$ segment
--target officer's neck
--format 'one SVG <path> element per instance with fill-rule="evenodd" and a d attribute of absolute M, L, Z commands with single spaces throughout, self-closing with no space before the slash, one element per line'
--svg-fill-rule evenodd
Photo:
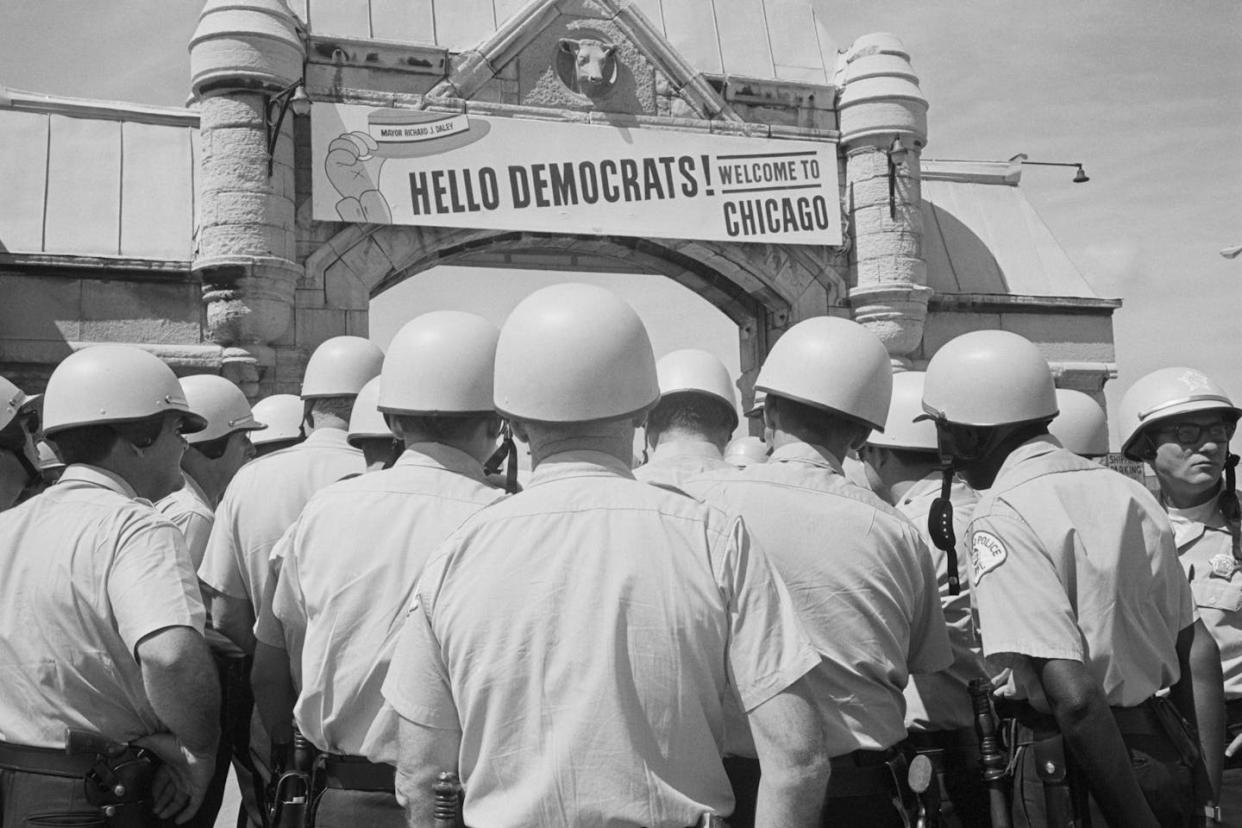
<path fill-rule="evenodd" d="M 903 462 L 900 466 L 900 472 L 891 481 L 885 480 L 886 485 L 891 496 L 892 502 L 898 502 L 915 486 L 925 480 L 931 475 L 937 473 L 939 469 L 939 460 L 933 455 L 927 461 Z M 881 479 L 885 477 L 884 471 L 878 471 Z"/>
<path fill-rule="evenodd" d="M 612 420 L 588 423 L 558 424 L 514 424 L 520 438 L 525 438 L 530 448 L 532 467 L 536 467 L 544 460 L 553 455 L 574 451 L 590 451 L 603 453 L 616 458 L 628 467 L 633 463 L 635 424 L 628 420 Z"/>
<path fill-rule="evenodd" d="M 774 452 L 786 445 L 801 443 L 813 445 L 826 450 L 840 463 L 848 454 L 857 435 L 853 432 L 843 432 L 819 430 L 812 434 L 799 429 L 788 429 L 779 425 L 771 426 L 772 437 L 771 442 Z"/>
<path fill-rule="evenodd" d="M 191 448 L 186 451 L 182 458 L 181 465 L 182 471 L 194 480 L 208 501 L 208 505 L 214 508 L 220 501 L 231 477 L 222 470 L 220 464 L 208 458 Z"/>
<path fill-rule="evenodd" d="M 651 449 L 656 449 L 662 444 L 668 444 L 681 442 L 692 443 L 700 443 L 714 446 L 722 456 L 729 435 L 725 435 L 724 439 L 714 438 L 709 435 L 696 430 L 679 427 L 671 427 L 659 432 L 648 431 L 648 443 Z"/>
<path fill-rule="evenodd" d="M 1216 497 L 1220 489 L 1220 483 L 1219 479 L 1207 485 L 1193 485 L 1167 475 L 1161 476 L 1157 471 L 1157 476 L 1161 489 L 1161 495 L 1167 506 L 1179 509 L 1188 509 L 1204 504 Z"/>

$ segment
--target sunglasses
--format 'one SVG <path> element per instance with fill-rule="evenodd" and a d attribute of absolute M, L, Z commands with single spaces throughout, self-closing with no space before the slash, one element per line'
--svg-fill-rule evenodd
<path fill-rule="evenodd" d="M 1232 438 L 1236 428 L 1235 423 L 1217 422 L 1204 425 L 1193 423 L 1176 423 L 1161 427 L 1158 432 L 1163 435 L 1171 435 L 1179 444 L 1188 445 L 1198 444 L 1205 437 L 1214 442 L 1227 442 Z"/>

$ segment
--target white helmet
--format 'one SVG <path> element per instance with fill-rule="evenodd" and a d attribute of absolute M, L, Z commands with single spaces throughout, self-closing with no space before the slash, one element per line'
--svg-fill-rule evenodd
<path fill-rule="evenodd" d="M 657 362 L 657 376 L 661 398 L 678 393 L 699 393 L 715 398 L 727 406 L 732 419 L 729 429 L 736 428 L 738 421 L 735 387 L 724 364 L 710 352 L 698 349 L 683 349 L 668 353 Z"/>
<path fill-rule="evenodd" d="M 767 462 L 770 447 L 761 438 L 747 435 L 735 438 L 726 446 L 723 459 L 729 464 L 742 468 L 754 464 Z"/>
<path fill-rule="evenodd" d="M 384 356 L 383 351 L 369 340 L 355 336 L 337 336 L 326 340 L 316 348 L 308 362 L 302 385 L 301 396 L 303 400 L 327 397 L 352 396 L 357 394 L 365 383 L 379 374 Z"/>
<path fill-rule="evenodd" d="M 537 290 L 516 306 L 502 327 L 497 347 L 495 381 L 495 407 L 500 413 L 516 419 L 554 423 L 577 422 L 616 418 L 645 411 L 657 402 L 659 393 L 654 357 L 646 329 L 632 307 L 602 287 L 568 282 Z"/>
<path fill-rule="evenodd" d="M 298 396 L 290 394 L 275 394 L 258 401 L 252 408 L 253 416 L 266 425 L 250 434 L 251 443 L 257 446 L 289 440 L 301 439 L 304 435 L 302 424 L 304 416 L 304 403 Z"/>
<path fill-rule="evenodd" d="M 350 445 L 357 447 L 361 439 L 381 438 L 391 439 L 395 437 L 377 406 L 380 395 L 380 385 L 381 381 L 379 377 L 369 381 L 359 392 L 354 402 L 349 423 L 347 440 Z"/>
<path fill-rule="evenodd" d="M 207 424 L 205 428 L 186 437 L 190 444 L 204 443 L 223 437 L 237 431 L 251 431 L 264 428 L 264 424 L 255 420 L 250 406 L 243 392 L 230 381 L 218 375 L 200 374 L 181 378 L 180 383 L 190 409 L 206 419 Z"/>
<path fill-rule="evenodd" d="M 1109 454 L 1109 438 L 1106 414 L 1101 405 L 1089 395 L 1072 389 L 1057 389 L 1056 394 L 1059 413 L 1049 425 L 1049 431 L 1065 448 L 1078 455 L 1089 457 L 1103 456 Z"/>
<path fill-rule="evenodd" d="M 963 425 L 987 427 L 1052 419 L 1058 413 L 1054 381 L 1048 364 L 1034 344 L 1018 334 L 996 330 L 979 330 L 960 335 L 942 346 L 929 362 L 926 373 L 922 409 L 932 417 Z"/>
<path fill-rule="evenodd" d="M 755 384 L 756 389 L 858 419 L 876 429 L 883 430 L 891 396 L 892 372 L 888 352 L 879 338 L 860 324 L 838 317 L 821 316 L 805 320 L 794 325 L 777 341 L 761 368 Z"/>
<path fill-rule="evenodd" d="M 1221 386 L 1198 370 L 1186 367 L 1170 367 L 1154 371 L 1139 379 L 1125 393 L 1119 407 L 1120 429 L 1123 455 L 1132 460 L 1143 459 L 1133 452 L 1138 439 L 1145 428 L 1154 423 L 1188 413 L 1217 410 L 1236 421 L 1242 412 L 1233 402 Z"/>
<path fill-rule="evenodd" d="M 893 375 L 892 397 L 884 432 L 872 431 L 866 443 L 878 447 L 904 450 L 938 452 L 938 443 L 935 425 L 923 416 L 922 402 L 925 376 L 923 372 L 907 371 Z"/>
<path fill-rule="evenodd" d="M 206 421 L 190 409 L 181 387 L 173 371 L 153 354 L 133 346 L 108 344 L 89 347 L 72 354 L 59 364 L 52 373 L 45 394 L 43 424 L 45 434 L 51 435 L 73 427 L 134 421 L 166 412 L 177 412 L 183 415 L 182 434 L 188 434 L 206 427 Z"/>
<path fill-rule="evenodd" d="M 31 399 L 19 388 L 4 377 L 0 377 L 0 431 L 8 426 L 28 404 Z"/>
<path fill-rule="evenodd" d="M 390 413 L 425 414 L 466 414 L 493 411 L 493 384 L 496 348 L 499 332 L 495 325 L 478 315 L 457 311 L 437 311 L 422 315 L 404 325 L 393 338 L 383 363 L 378 401 L 379 410 Z"/>

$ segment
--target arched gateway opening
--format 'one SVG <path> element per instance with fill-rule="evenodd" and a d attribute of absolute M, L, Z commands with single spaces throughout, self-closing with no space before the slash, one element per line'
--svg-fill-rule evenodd
<path fill-rule="evenodd" d="M 349 314 L 368 310 L 371 301 L 396 285 L 442 265 L 523 271 L 552 271 L 658 275 L 676 282 L 719 310 L 736 325 L 740 392 L 749 402 L 753 380 L 774 333 L 786 326 L 795 307 L 804 315 L 841 310 L 845 287 L 837 273 L 825 267 L 815 274 L 816 261 L 795 249 L 742 251 L 711 243 L 488 230 L 359 226 L 346 227 L 307 259 L 307 282 L 321 282 L 325 303 Z"/>

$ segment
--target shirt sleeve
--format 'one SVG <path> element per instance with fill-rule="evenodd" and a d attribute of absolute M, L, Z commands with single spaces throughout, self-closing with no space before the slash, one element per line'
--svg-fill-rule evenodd
<path fill-rule="evenodd" d="M 972 587 L 978 607 L 984 655 L 999 658 L 1004 665 L 1007 656 L 1020 655 L 1034 658 L 1084 660 L 1084 646 L 1076 615 L 1055 566 L 1032 529 L 1017 514 L 1007 514 L 1002 505 L 992 514 L 975 518 L 970 529 Z"/>
<path fill-rule="evenodd" d="M 415 599 L 397 639 L 392 658 L 382 691 L 389 704 L 406 720 L 431 728 L 460 731 L 461 726 L 451 692 L 448 670 L 423 597 L 416 590 Z"/>
<path fill-rule="evenodd" d="M 913 547 L 917 581 L 914 585 L 914 612 L 911 622 L 911 634 L 907 662 L 910 673 L 932 673 L 947 669 L 953 662 L 953 654 L 950 645 L 943 606 L 941 602 L 936 565 L 931 552 L 912 526 L 907 529 L 907 542 Z M 945 580 L 947 590 L 947 568 Z"/>
<path fill-rule="evenodd" d="M 728 659 L 731 680 L 745 711 L 749 712 L 786 689 L 819 664 L 820 657 L 798 620 L 786 587 L 774 571 L 760 548 L 751 538 L 740 518 L 734 518 L 728 532 L 723 537 L 723 593 L 727 596 L 730 619 L 730 637 Z"/>
<path fill-rule="evenodd" d="M 205 613 L 181 532 L 171 523 L 157 517 L 153 515 L 130 517 L 119 536 L 112 563 L 108 571 L 106 589 L 120 636 L 133 653 L 144 638 L 163 629 L 179 626 L 191 627 L 201 633 L 204 627 Z"/>
<path fill-rule="evenodd" d="M 282 537 L 275 546 L 270 560 L 275 571 L 268 583 L 269 599 L 262 602 L 254 630 L 256 639 L 270 646 L 288 650 L 291 658 L 300 661 L 300 647 L 296 654 L 290 646 L 291 642 L 304 640 L 307 623 L 307 614 L 297 558 L 292 549 L 298 526 L 296 522 Z"/>
<path fill-rule="evenodd" d="M 191 512 L 185 516 L 184 525 L 180 527 L 185 537 L 191 564 L 197 572 L 203 560 L 214 520 L 198 512 Z"/>
<path fill-rule="evenodd" d="M 241 566 L 241 544 L 237 532 L 237 517 L 235 503 L 229 490 L 219 505 L 207 543 L 202 562 L 198 570 L 198 577 L 211 589 L 225 596 L 238 600 L 251 600 Z"/>

